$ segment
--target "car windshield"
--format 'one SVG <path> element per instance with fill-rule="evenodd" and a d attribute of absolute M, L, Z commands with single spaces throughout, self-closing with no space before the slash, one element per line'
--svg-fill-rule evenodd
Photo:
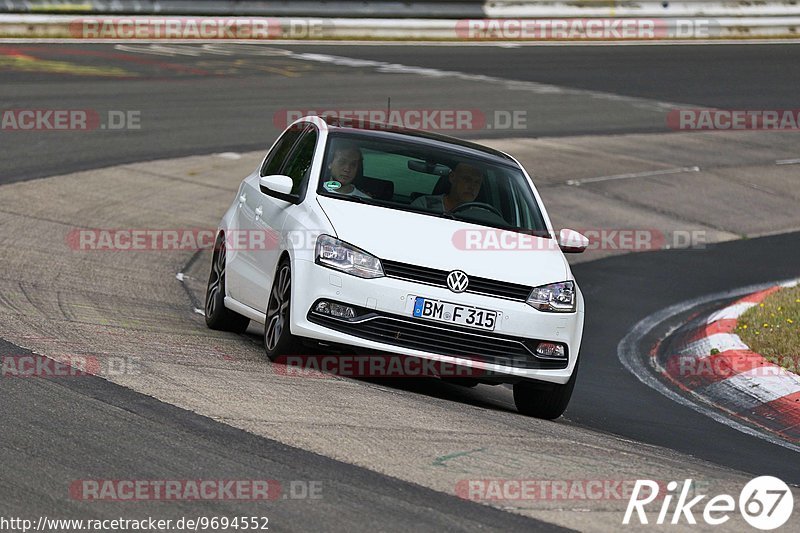
<path fill-rule="evenodd" d="M 541 211 L 522 171 L 514 165 L 502 163 L 488 156 L 483 158 L 471 151 L 450 150 L 418 142 L 353 135 L 343 135 L 334 133 L 329 136 L 322 172 L 317 191 L 319 195 L 445 218 L 498 228 L 548 236 Z"/>

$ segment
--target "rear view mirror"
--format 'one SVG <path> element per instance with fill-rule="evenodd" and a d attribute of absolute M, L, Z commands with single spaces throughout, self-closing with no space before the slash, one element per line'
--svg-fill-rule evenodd
<path fill-rule="evenodd" d="M 442 164 L 412 159 L 408 161 L 407 165 L 410 170 L 421 173 L 443 176 L 449 174 L 450 170 L 448 166 Z"/>
<path fill-rule="evenodd" d="M 579 232 L 569 229 L 561 229 L 559 234 L 558 243 L 563 253 L 582 253 L 588 248 L 589 242 L 588 238 Z"/>

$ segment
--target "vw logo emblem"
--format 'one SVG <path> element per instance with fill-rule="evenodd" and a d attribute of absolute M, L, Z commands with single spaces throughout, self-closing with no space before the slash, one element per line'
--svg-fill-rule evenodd
<path fill-rule="evenodd" d="M 454 270 L 449 273 L 447 277 L 447 285 L 449 289 L 453 292 L 457 293 L 461 293 L 465 291 L 469 284 L 469 279 L 466 273 L 462 271 L 458 270 Z"/>

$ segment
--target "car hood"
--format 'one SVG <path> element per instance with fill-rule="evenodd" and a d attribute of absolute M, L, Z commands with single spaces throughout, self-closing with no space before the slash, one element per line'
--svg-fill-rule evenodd
<path fill-rule="evenodd" d="M 338 238 L 362 249 L 384 260 L 390 260 L 444 270 L 462 270 L 469 275 L 532 286 L 562 281 L 571 278 L 566 260 L 554 240 L 500 230 L 474 224 L 410 212 L 319 196 L 317 200 L 330 221 Z"/>

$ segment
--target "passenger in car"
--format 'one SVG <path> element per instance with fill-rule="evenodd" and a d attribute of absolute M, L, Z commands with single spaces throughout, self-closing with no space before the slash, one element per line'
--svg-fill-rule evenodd
<path fill-rule="evenodd" d="M 480 191 L 484 178 L 484 172 L 476 166 L 465 163 L 458 163 L 449 174 L 448 178 L 450 186 L 448 191 L 443 194 L 422 196 L 411 202 L 410 206 L 440 213 L 450 212 L 463 204 L 475 201 Z"/>
<path fill-rule="evenodd" d="M 357 176 L 362 163 L 362 155 L 361 151 L 355 144 L 349 143 L 341 143 L 333 149 L 332 161 L 328 166 L 328 178 L 322 185 L 327 191 L 332 193 L 365 198 L 371 198 L 371 196 L 357 188 L 353 183 Z"/>

